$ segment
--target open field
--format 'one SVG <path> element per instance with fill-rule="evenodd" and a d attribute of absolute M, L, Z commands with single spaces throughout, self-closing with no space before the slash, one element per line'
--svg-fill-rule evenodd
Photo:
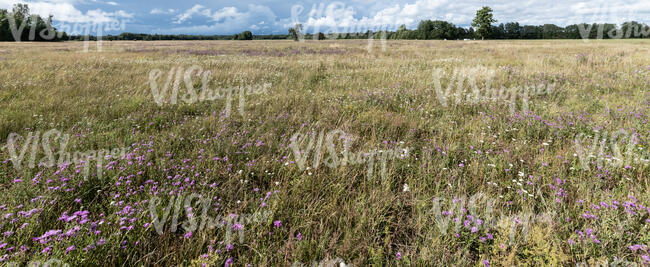
<path fill-rule="evenodd" d="M 100 53 L 93 42 L 85 54 L 82 42 L 48 43 L 0 43 L 0 187 L 0 256 L 3 262 L 23 262 L 56 259 L 74 266 L 194 265 L 284 266 L 340 259 L 356 266 L 376 265 L 547 266 L 622 262 L 650 265 L 650 170 L 648 164 L 650 89 L 650 40 L 549 41 L 388 41 L 384 50 L 378 41 L 369 52 L 367 40 L 339 41 L 234 41 L 104 42 Z M 207 96 L 217 88 L 239 88 L 250 86 L 247 90 L 222 90 L 218 97 Z M 537 88 L 522 94 L 507 88 Z M 168 94 L 178 88 L 177 99 Z M 71 159 L 58 161 L 67 152 Z"/>

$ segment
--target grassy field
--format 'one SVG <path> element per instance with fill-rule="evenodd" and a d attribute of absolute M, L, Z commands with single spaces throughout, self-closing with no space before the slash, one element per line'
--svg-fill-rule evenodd
<path fill-rule="evenodd" d="M 56 260 L 75 266 L 193 265 L 280 266 L 333 262 L 336 258 L 354 265 L 560 266 L 607 263 L 650 265 L 650 172 L 647 161 L 650 97 L 650 40 L 572 41 L 388 41 L 384 52 L 377 41 L 370 52 L 366 40 L 293 42 L 286 41 L 104 42 L 100 53 L 93 42 L 85 54 L 82 42 L 48 43 L 0 43 L 0 184 L 0 258 L 3 263 Z M 53 129 L 69 137 L 65 153 L 123 149 L 124 153 L 105 154 L 48 167 L 45 133 Z M 530 86 L 552 88 L 522 97 L 495 97 L 490 93 Z M 180 88 L 176 105 L 154 97 L 176 73 L 168 86 Z M 223 90 L 219 98 L 200 97 L 205 89 L 259 87 L 267 83 L 263 90 Z M 455 92 L 442 99 L 436 84 Z M 64 146 L 49 134 L 53 153 Z M 193 97 L 184 81 L 197 88 Z M 25 154 L 21 164 L 12 156 Z M 205 223 L 205 212 L 216 224 Z M 332 163 L 337 152 L 340 164 Z"/>

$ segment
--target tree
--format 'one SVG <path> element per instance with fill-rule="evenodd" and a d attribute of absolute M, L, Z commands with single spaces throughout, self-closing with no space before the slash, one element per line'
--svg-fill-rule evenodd
<path fill-rule="evenodd" d="M 477 27 L 476 32 L 483 40 L 489 35 L 491 28 L 491 24 L 497 22 L 493 17 L 493 10 L 489 7 L 485 6 L 478 10 L 472 24 L 473 27 Z"/>
<path fill-rule="evenodd" d="M 0 41 L 55 41 L 60 40 L 64 33 L 57 33 L 55 28 L 52 25 L 53 19 L 51 15 L 45 20 L 37 15 L 30 15 L 28 5 L 24 4 L 15 4 L 11 12 L 4 9 L 0 9 Z"/>
<path fill-rule="evenodd" d="M 317 36 L 317 39 L 320 40 L 324 40 L 326 39 L 325 35 L 321 32 L 319 32 Z"/>
<path fill-rule="evenodd" d="M 11 39 L 11 34 L 9 31 L 9 27 L 7 19 L 8 13 L 6 9 L 0 9 L 0 41 L 10 41 Z"/>
<path fill-rule="evenodd" d="M 511 22 L 505 24 L 505 34 L 507 39 L 519 39 L 521 35 L 521 28 L 519 23 L 517 22 Z"/>
<path fill-rule="evenodd" d="M 241 33 L 234 36 L 234 40 L 253 40 L 253 36 L 251 32 L 249 31 L 245 31 Z"/>
<path fill-rule="evenodd" d="M 289 34 L 289 35 L 294 41 L 298 41 L 303 29 L 303 28 L 302 24 L 296 24 L 296 25 L 288 30 Z"/>

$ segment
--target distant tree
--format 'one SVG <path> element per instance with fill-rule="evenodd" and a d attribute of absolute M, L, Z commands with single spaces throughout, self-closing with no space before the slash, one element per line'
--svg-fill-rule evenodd
<path fill-rule="evenodd" d="M 517 39 L 521 38 L 521 26 L 516 22 L 505 23 L 505 32 L 506 38 L 511 39 Z"/>
<path fill-rule="evenodd" d="M 288 30 L 289 34 L 289 35 L 294 41 L 298 41 L 299 39 L 299 37 L 302 32 L 303 28 L 302 24 L 296 24 L 296 25 Z"/>
<path fill-rule="evenodd" d="M 251 32 L 249 31 L 245 31 L 239 34 L 235 35 L 233 39 L 236 40 L 253 40 L 253 36 Z"/>
<path fill-rule="evenodd" d="M 631 22 L 626 22 L 621 25 L 621 29 L 624 34 L 625 39 L 626 38 L 646 38 L 650 37 L 650 28 L 648 25 L 642 24 L 637 23 L 639 22 L 633 21 L 629 21 Z"/>
<path fill-rule="evenodd" d="M 325 40 L 326 38 L 326 36 L 321 32 L 320 31 L 317 35 L 317 39 L 320 40 Z"/>
<path fill-rule="evenodd" d="M 542 27 L 542 38 L 545 39 L 556 39 L 561 38 L 564 34 L 564 29 L 560 27 L 553 24 L 544 24 Z"/>
<path fill-rule="evenodd" d="M 492 39 L 506 39 L 506 34 L 505 27 L 503 23 L 502 23 L 498 26 L 491 26 L 491 28 L 490 35 Z"/>
<path fill-rule="evenodd" d="M 476 32 L 479 37 L 483 40 L 488 37 L 491 29 L 491 24 L 498 21 L 493 18 L 493 10 L 489 7 L 485 6 L 476 12 L 476 16 L 473 21 L 472 26 L 477 28 Z"/>
<path fill-rule="evenodd" d="M 0 9 L 0 41 L 7 41 L 11 40 L 11 34 L 9 30 L 8 19 L 7 21 L 8 11 L 5 9 Z"/>

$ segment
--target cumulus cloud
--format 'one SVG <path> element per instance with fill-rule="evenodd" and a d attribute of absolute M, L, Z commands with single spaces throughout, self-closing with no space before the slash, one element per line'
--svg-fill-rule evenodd
<path fill-rule="evenodd" d="M 239 32 L 245 30 L 261 30 L 272 31 L 282 26 L 276 23 L 277 16 L 269 7 L 260 5 L 249 4 L 247 10 L 240 10 L 235 7 L 224 7 L 214 11 L 204 6 L 198 4 L 178 15 L 174 18 L 173 23 L 178 24 L 184 23 L 191 19 L 203 19 L 206 23 L 195 26 L 180 26 L 165 30 L 174 33 L 200 33 L 204 34 L 229 33 Z"/>
<path fill-rule="evenodd" d="M 166 9 L 155 8 L 150 11 L 150 14 L 157 14 L 155 15 L 162 14 L 173 14 L 177 12 L 175 9 L 170 9 L 172 8 Z"/>

